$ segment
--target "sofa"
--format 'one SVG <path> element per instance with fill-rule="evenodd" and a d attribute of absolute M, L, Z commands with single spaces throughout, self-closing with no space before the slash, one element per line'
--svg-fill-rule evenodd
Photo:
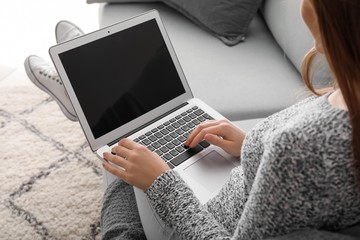
<path fill-rule="evenodd" d="M 99 19 L 100 28 L 152 9 L 158 10 L 166 28 L 169 36 L 194 95 L 209 104 L 229 119 L 233 121 L 262 118 L 287 107 L 300 99 L 304 89 L 304 85 L 299 72 L 303 57 L 313 44 L 311 36 L 301 19 L 299 10 L 300 0 L 270 0 L 264 1 L 260 11 L 255 16 L 250 23 L 245 41 L 241 42 L 234 46 L 228 46 L 177 11 L 162 3 L 142 3 L 100 4 Z"/>
<path fill-rule="evenodd" d="M 165 0 L 161 1 L 143 0 L 87 0 L 88 3 L 99 3 L 99 26 L 104 27 L 126 19 L 152 9 L 157 9 L 162 19 L 185 75 L 195 97 L 200 98 L 244 130 L 248 130 L 263 118 L 283 109 L 308 96 L 308 92 L 305 87 L 300 74 L 301 64 L 303 57 L 313 46 L 313 41 L 310 33 L 301 19 L 300 10 L 301 0 L 250 0 L 258 3 L 255 9 L 243 31 L 228 41 L 220 34 L 206 24 L 215 19 L 203 18 L 191 13 L 203 12 L 203 9 L 190 9 L 185 0 Z M 360 238 L 360 226 L 355 226 L 340 232 L 334 233 L 323 231 L 308 231 L 295 233 L 275 239 L 315 239 L 310 236 L 317 236 L 317 239 L 353 239 Z M 315 85 L 321 87 L 329 86 L 331 82 L 331 75 L 327 65 L 322 56 L 317 56 L 313 73 Z M 194 0 L 207 7 L 218 1 L 210 0 Z"/>

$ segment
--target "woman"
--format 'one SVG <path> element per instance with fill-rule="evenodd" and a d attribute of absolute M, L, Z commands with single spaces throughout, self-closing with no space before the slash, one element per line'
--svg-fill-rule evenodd
<path fill-rule="evenodd" d="M 335 230 L 350 226 L 360 221 L 360 163 L 360 27 L 358 19 L 360 12 L 360 2 L 356 0 L 304 0 L 302 4 L 302 15 L 315 40 L 315 48 L 304 59 L 304 79 L 309 88 L 316 94 L 310 83 L 309 68 L 313 56 L 318 53 L 324 54 L 329 63 L 334 76 L 335 87 L 321 92 L 320 97 L 312 97 L 268 118 L 246 135 L 227 121 L 209 121 L 196 128 L 186 141 L 186 145 L 193 147 L 203 139 L 222 148 L 231 154 L 238 156 L 241 148 L 241 166 L 233 170 L 229 180 L 218 195 L 204 206 L 201 205 L 181 178 L 166 165 L 160 158 L 143 147 L 127 139 L 121 140 L 118 146 L 113 149 L 117 156 L 107 153 L 103 155 L 106 159 L 125 168 L 125 172 L 104 164 L 104 168 L 126 182 L 143 190 L 159 217 L 175 231 L 177 235 L 185 239 L 229 239 L 258 239 L 285 234 L 299 229 L 308 228 Z"/>
<path fill-rule="evenodd" d="M 133 190 L 127 183 L 140 189 L 147 195 L 135 193 L 142 218 L 150 215 L 142 212 L 143 204 L 148 204 L 153 221 L 141 219 L 147 235 L 159 239 L 173 238 L 194 239 L 260 239 L 277 236 L 304 229 L 339 230 L 360 222 L 360 46 L 360 31 L 358 17 L 360 13 L 360 2 L 356 0 L 302 0 L 302 15 L 315 40 L 315 47 L 305 58 L 303 64 L 303 76 L 306 84 L 317 96 L 311 97 L 285 110 L 271 116 L 258 125 L 246 135 L 226 120 L 205 122 L 195 129 L 184 143 L 190 147 L 194 147 L 203 139 L 222 148 L 229 153 L 241 157 L 241 166 L 233 169 L 229 179 L 217 196 L 210 200 L 206 205 L 202 205 L 182 179 L 164 163 L 160 157 L 146 148 L 128 139 L 123 139 L 111 151 L 117 154 L 105 153 L 104 158 L 122 167 L 125 172 L 106 163 L 103 165 L 106 170 L 121 179 L 110 185 L 105 194 L 102 216 L 102 229 L 104 239 L 120 238 L 145 238 L 136 207 Z M 312 59 L 317 53 L 325 55 L 334 76 L 334 88 L 319 91 L 315 91 L 310 82 L 309 71 Z M 163 230 L 154 233 L 154 228 L 148 226 L 157 226 Z"/>

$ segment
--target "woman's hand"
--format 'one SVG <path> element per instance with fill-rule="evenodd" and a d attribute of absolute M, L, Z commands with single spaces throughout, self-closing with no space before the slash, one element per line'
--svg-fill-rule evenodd
<path fill-rule="evenodd" d="M 103 157 L 107 160 L 119 166 L 125 170 L 120 169 L 109 164 L 104 162 L 103 166 L 106 170 L 128 183 L 143 190 L 145 193 L 151 185 L 161 174 L 170 169 L 168 165 L 157 154 L 150 151 L 146 147 L 135 142 L 129 139 L 123 139 L 119 141 L 118 145 L 112 149 L 112 153 L 104 153 Z"/>
<path fill-rule="evenodd" d="M 228 153 L 234 156 L 239 156 L 243 141 L 246 135 L 246 133 L 234 125 L 228 120 L 224 119 L 225 120 L 211 120 L 200 124 L 189 136 L 185 143 L 185 145 L 191 148 L 195 147 L 198 143 L 204 139 L 211 144 L 215 145 L 221 148 Z"/>

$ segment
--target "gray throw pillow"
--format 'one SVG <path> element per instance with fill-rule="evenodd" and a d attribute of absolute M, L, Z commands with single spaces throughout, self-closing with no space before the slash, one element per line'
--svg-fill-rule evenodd
<path fill-rule="evenodd" d="M 235 45 L 244 40 L 250 23 L 261 4 L 263 0 L 162 0 L 162 2 L 177 10 L 201 27 L 215 36 L 227 45 L 231 46 Z M 160 1 L 140 0 L 87 0 L 87 3 L 104 2 L 118 3 L 141 2 L 158 2 Z"/>

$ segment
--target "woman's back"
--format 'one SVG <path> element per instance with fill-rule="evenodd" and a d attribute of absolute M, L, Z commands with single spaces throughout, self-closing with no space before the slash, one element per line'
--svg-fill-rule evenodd
<path fill-rule="evenodd" d="M 360 221 L 360 197 L 355 183 L 354 164 L 351 148 L 351 126 L 347 111 L 333 108 L 328 101 L 327 96 L 309 98 L 291 107 L 268 118 L 248 133 L 243 145 L 241 159 L 241 166 L 233 172 L 230 180 L 219 195 L 208 203 L 208 208 L 229 232 L 233 232 L 238 225 L 239 235 L 246 238 L 250 238 L 255 235 L 260 237 L 283 234 L 303 228 L 311 228 L 335 230 L 350 226 Z"/>

